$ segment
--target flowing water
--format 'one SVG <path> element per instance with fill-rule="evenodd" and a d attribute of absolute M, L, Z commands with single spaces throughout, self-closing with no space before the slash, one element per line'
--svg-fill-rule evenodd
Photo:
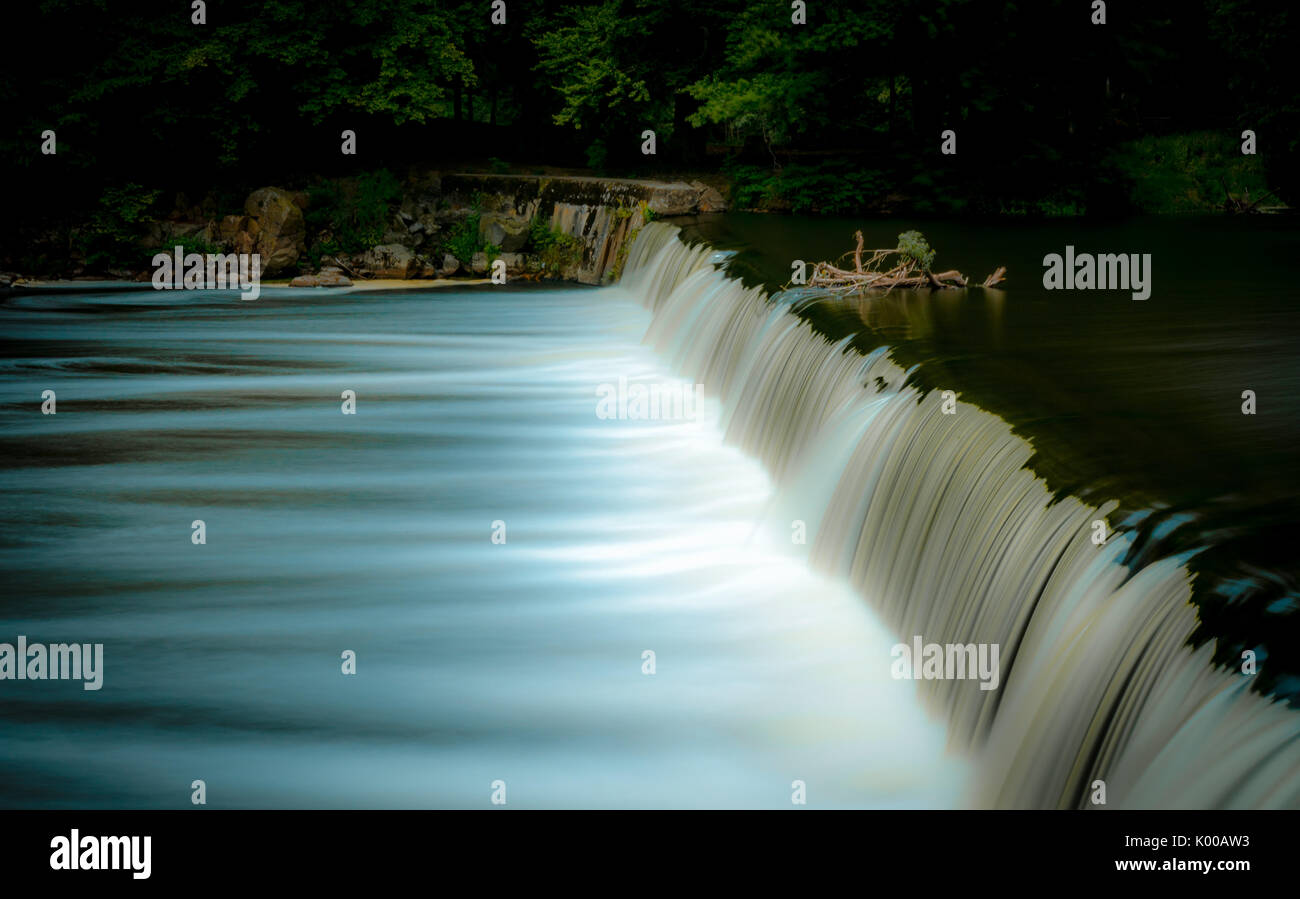
<path fill-rule="evenodd" d="M 850 582 L 899 635 L 941 644 L 994 644 L 1002 647 L 1002 689 L 982 692 L 970 680 L 926 680 L 927 701 L 950 723 L 950 740 L 976 760 L 968 800 L 979 806 L 1076 807 L 1092 804 L 1103 781 L 1111 807 L 1292 807 L 1300 805 L 1300 715 L 1279 702 L 1250 692 L 1248 677 L 1211 667 L 1213 646 L 1187 647 L 1198 623 L 1186 553 L 1135 564 L 1134 535 L 1109 522 L 1119 503 L 1092 504 L 1051 490 L 1030 467 L 1034 447 L 1001 418 L 965 402 L 944 415 L 942 394 L 919 389 L 882 347 L 863 356 L 845 338 L 835 343 L 814 329 L 813 317 L 797 314 L 797 294 L 776 303 L 720 273 L 708 248 L 686 248 L 671 227 L 655 226 L 633 245 L 624 286 L 656 310 L 648 339 L 679 369 L 700 378 L 722 398 L 728 438 L 765 463 L 779 484 L 772 516 L 806 523 L 811 567 Z M 1106 542 L 1094 543 L 1096 521 L 1105 522 Z"/>
<path fill-rule="evenodd" d="M 1272 675 L 1268 696 L 1211 658 L 1256 639 L 1251 627 L 1284 634 L 1295 616 L 1218 618 L 1207 642 L 1203 592 L 1231 590 L 1286 606 L 1293 581 L 1267 526 L 1295 527 L 1294 416 L 1266 416 L 1243 438 L 1238 420 L 1202 407 L 1238 393 L 1240 372 L 1285 412 L 1297 403 L 1292 368 L 1274 361 L 1295 326 L 1267 303 L 1237 372 L 1206 351 L 1204 371 L 1145 348 L 1195 349 L 1196 315 L 1167 340 L 1157 304 L 1051 306 L 1034 289 L 1033 240 L 1011 240 L 1009 291 L 832 300 L 768 293 L 730 278 L 710 247 L 688 248 L 671 225 L 652 224 L 633 245 L 617 288 L 444 290 L 382 295 L 267 294 L 254 304 L 219 295 L 120 294 L 22 298 L 3 308 L 7 369 L 0 398 L 0 566 L 8 586 L 0 639 L 105 642 L 105 689 L 92 694 L 69 682 L 0 682 L 5 761 L 0 798 L 7 805 L 188 805 L 191 780 L 205 779 L 214 806 L 486 805 L 494 780 L 506 782 L 511 806 L 789 806 L 799 780 L 812 806 L 1088 807 L 1102 779 L 1109 807 L 1300 807 L 1300 714 L 1279 700 L 1289 675 Z M 970 680 L 893 680 L 891 647 L 918 635 L 927 642 L 999 645 L 998 689 Z M 702 385 L 706 399 L 693 420 L 632 420 L 599 414 L 601 390 L 626 383 Z M 772 250 L 751 229 L 731 269 L 787 267 L 782 256 L 826 257 L 786 223 L 787 242 Z M 1220 462 L 1211 472 L 1187 445 L 1201 437 Z M 58 415 L 39 414 L 43 389 L 57 391 Z M 1273 520 L 1258 511 L 1268 490 L 1284 508 Z M 356 390 L 357 414 L 340 414 L 343 390 Z M 345 649 L 357 652 L 357 675 L 340 674 Z M 943 414 L 943 387 L 958 393 L 954 415 Z M 1233 480 L 1232 468 L 1254 460 L 1255 476 Z M 190 542 L 196 519 L 206 522 L 207 543 Z M 943 259 L 979 277 L 978 261 Z"/>
<path fill-rule="evenodd" d="M 924 714 L 912 685 L 889 678 L 890 633 L 845 583 L 813 574 L 762 522 L 774 486 L 760 464 L 722 441 L 718 403 L 706 400 L 692 420 L 631 420 L 597 416 L 601 385 L 679 383 L 643 341 L 651 312 L 623 290 L 498 288 L 339 296 L 324 292 L 268 292 L 252 303 L 226 293 L 142 292 L 13 298 L 2 310 L 6 354 L 0 390 L 0 569 L 5 583 L 0 642 L 103 642 L 105 671 L 99 692 L 68 681 L 0 681 L 0 805 L 52 807 L 189 807 L 193 780 L 205 781 L 209 807 L 489 807 L 495 781 L 505 781 L 507 806 L 723 806 L 788 808 L 801 780 L 811 806 L 925 807 L 951 805 L 962 792 L 967 762 L 946 752 L 943 724 Z M 55 390 L 56 414 L 40 414 L 42 390 Z M 342 391 L 356 391 L 356 414 L 342 414 Z M 356 675 L 342 674 L 343 651 L 356 652 Z M 207 543 L 192 543 L 194 521 L 204 521 Z"/>

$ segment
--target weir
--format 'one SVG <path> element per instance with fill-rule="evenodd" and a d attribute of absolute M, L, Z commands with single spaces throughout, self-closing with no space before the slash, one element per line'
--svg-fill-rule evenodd
<path fill-rule="evenodd" d="M 1033 446 L 999 417 L 966 402 L 945 416 L 939 392 L 922 395 L 882 348 L 865 356 L 819 335 L 786 304 L 728 277 L 714 266 L 709 248 L 684 245 L 675 226 L 652 222 L 629 250 L 621 286 L 654 312 L 646 340 L 682 374 L 722 401 L 727 438 L 763 462 L 777 483 L 774 519 L 806 522 L 808 561 L 816 570 L 846 578 L 902 640 L 1000 645 L 1000 689 L 985 691 L 973 680 L 929 680 L 918 685 L 925 702 L 948 722 L 950 747 L 971 756 L 976 766 L 967 803 L 976 808 L 1090 808 L 1095 780 L 1105 782 L 1106 808 L 1292 808 L 1300 806 L 1300 714 L 1249 690 L 1249 677 L 1212 666 L 1212 645 L 1193 650 L 1188 641 L 1198 621 L 1185 557 L 1167 557 L 1134 570 L 1123 563 L 1132 539 L 1116 532 L 1100 547 L 1091 541 L 1093 520 L 1106 517 L 1118 504 L 1092 506 L 1072 496 L 1057 498 L 1027 466 Z"/>

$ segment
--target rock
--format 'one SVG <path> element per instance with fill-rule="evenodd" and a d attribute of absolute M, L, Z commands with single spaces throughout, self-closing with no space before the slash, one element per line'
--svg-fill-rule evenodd
<path fill-rule="evenodd" d="M 290 281 L 289 287 L 347 287 L 352 286 L 352 281 L 336 269 L 329 270 L 324 269 L 317 275 L 303 275 L 296 277 Z"/>
<path fill-rule="evenodd" d="M 392 216 L 381 239 L 380 244 L 409 244 L 409 237 L 408 224 L 399 212 Z"/>
<path fill-rule="evenodd" d="M 378 278 L 405 279 L 413 277 L 422 267 L 411 250 L 403 245 L 390 243 L 373 247 L 355 259 L 359 267 L 372 273 Z"/>
<path fill-rule="evenodd" d="M 472 212 L 468 207 L 454 207 L 439 210 L 434 213 L 434 221 L 439 227 L 453 228 L 458 225 L 470 216 Z"/>
<path fill-rule="evenodd" d="M 251 219 L 245 215 L 226 215 L 218 225 L 218 232 L 221 242 L 228 246 L 234 243 L 238 234 L 247 229 Z"/>
<path fill-rule="evenodd" d="M 696 210 L 698 194 L 689 184 L 679 183 L 657 186 L 651 190 L 647 205 L 657 216 L 668 216 L 690 214 Z"/>
<path fill-rule="evenodd" d="M 260 256 L 263 277 L 273 276 L 296 265 L 301 253 L 305 251 L 305 223 L 302 211 L 289 192 L 273 187 L 266 187 L 255 191 L 246 199 L 244 208 L 247 215 L 256 220 L 255 250 Z M 251 222 L 247 233 L 254 234 Z"/>
<path fill-rule="evenodd" d="M 518 275 L 526 273 L 527 269 L 526 264 L 526 258 L 523 254 L 511 252 L 509 253 L 502 253 L 500 258 L 506 263 L 507 275 Z"/>
<path fill-rule="evenodd" d="M 430 212 L 422 215 L 418 218 L 417 222 L 423 229 L 426 236 L 432 236 L 438 233 L 441 229 L 434 213 Z"/>
<path fill-rule="evenodd" d="M 488 266 L 487 257 L 483 251 L 473 254 L 470 266 L 472 273 L 482 275 L 487 273 Z"/>
<path fill-rule="evenodd" d="M 241 231 L 236 234 L 234 239 L 229 245 L 232 252 L 243 254 L 250 254 L 256 251 L 256 240 L 253 234 L 248 231 Z"/>
<path fill-rule="evenodd" d="M 448 277 L 455 274 L 460 268 L 460 262 L 453 254 L 444 254 L 441 266 L 437 269 L 439 277 Z"/>
<path fill-rule="evenodd" d="M 165 228 L 169 239 L 184 242 L 188 239 L 197 238 L 201 239 L 208 235 L 208 223 L 179 221 L 166 223 Z"/>
<path fill-rule="evenodd" d="M 153 223 L 144 236 L 137 242 L 142 246 L 153 248 L 170 249 L 179 244 L 192 244 L 196 239 L 208 243 L 216 243 L 219 239 L 219 227 L 213 223 L 168 220 Z"/>
<path fill-rule="evenodd" d="M 522 249 L 528 240 L 530 224 L 527 220 L 501 213 L 483 213 L 480 219 L 479 232 L 480 237 L 485 243 L 495 245 L 501 248 L 502 252 L 515 252 Z"/>
<path fill-rule="evenodd" d="M 412 265 L 409 270 L 408 278 L 423 278 L 436 276 L 437 268 L 427 257 L 421 254 L 417 254 Z"/>
<path fill-rule="evenodd" d="M 697 203 L 699 213 L 725 212 L 727 208 L 726 201 L 718 190 L 699 181 L 693 181 L 690 186 L 699 192 Z"/>

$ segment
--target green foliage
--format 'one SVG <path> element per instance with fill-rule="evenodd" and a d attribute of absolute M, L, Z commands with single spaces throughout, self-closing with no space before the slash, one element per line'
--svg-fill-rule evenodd
<path fill-rule="evenodd" d="M 754 165 L 730 164 L 724 168 L 732 180 L 732 202 L 739 208 L 786 210 L 798 213 L 817 213 L 838 214 L 862 211 L 888 191 L 888 180 L 883 172 L 855 168 L 852 164 L 839 160 L 809 164 L 793 164 L 777 171 Z"/>
<path fill-rule="evenodd" d="M 137 242 L 146 227 L 157 220 L 149 213 L 162 191 L 148 190 L 136 183 L 128 183 L 123 185 L 106 189 L 101 195 L 88 223 L 76 236 L 78 248 L 90 268 L 137 267 L 145 255 L 139 248 Z"/>
<path fill-rule="evenodd" d="M 1261 157 L 1242 155 L 1238 141 L 1233 135 L 1220 132 L 1195 133 L 1145 137 L 1123 144 L 1107 157 L 1104 167 L 1127 194 L 1128 206 L 1135 211 L 1148 214 L 1179 214 L 1208 212 L 1221 208 L 1224 201 L 1224 184 L 1238 197 L 1248 190 L 1256 200 L 1267 191 L 1266 175 Z"/>
<path fill-rule="evenodd" d="M 996 210 L 991 210 L 1003 215 L 1036 218 L 1046 218 L 1077 217 L 1086 214 L 1087 207 L 1083 197 L 1076 191 L 1057 191 L 1048 196 L 1034 199 L 1014 199 L 1003 202 Z"/>
<path fill-rule="evenodd" d="M 1300 94 L 1297 90 L 1294 74 L 1299 16 L 1293 6 L 1269 0 L 1205 0 L 1206 21 L 1215 51 L 1215 65 L 1206 67 L 1222 80 L 1231 102 L 1225 105 L 1238 116 L 1234 138 L 1244 129 L 1255 130 L 1263 145 L 1260 152 L 1270 186 L 1276 189 L 1281 199 L 1293 206 L 1300 206 Z M 1229 180 L 1235 191 L 1241 187 Z M 1252 183 L 1251 196 L 1258 195 Z"/>
<path fill-rule="evenodd" d="M 503 252 L 500 246 L 485 242 L 480 233 L 484 196 L 481 191 L 475 191 L 470 198 L 472 212 L 452 229 L 443 242 L 443 251 L 450 253 L 468 267 L 471 263 L 475 254 L 482 252 L 487 256 L 489 264 Z"/>
<path fill-rule="evenodd" d="M 186 22 L 182 29 L 188 36 L 180 53 L 169 50 L 164 56 L 164 70 L 170 77 L 192 81 L 215 79 L 227 85 L 225 100 L 233 108 L 255 103 L 260 88 L 272 87 L 278 94 L 290 96 L 300 114 L 317 125 L 337 112 L 360 112 L 385 115 L 395 122 L 424 122 L 447 113 L 451 84 L 474 82 L 474 67 L 457 35 L 454 15 L 419 0 L 351 0 L 323 6 L 302 0 L 277 0 L 259 5 L 244 17 L 232 11 L 196 32 Z"/>
<path fill-rule="evenodd" d="M 875 9 L 864 10 L 822 5 L 805 26 L 791 28 L 789 4 L 748 4 L 726 19 L 726 53 L 721 64 L 683 89 L 700 104 L 688 119 L 693 125 L 721 124 L 735 137 L 758 135 L 769 150 L 800 135 L 859 125 L 866 131 L 884 124 L 888 96 L 869 75 L 876 64 L 866 47 L 885 47 L 896 38 L 893 23 L 898 14 L 897 4 L 874 3 Z M 842 77 L 844 66 L 852 67 L 853 78 Z"/>
<path fill-rule="evenodd" d="M 572 236 L 552 227 L 546 218 L 538 216 L 530 224 L 528 243 L 526 248 L 539 256 L 546 270 L 556 272 L 577 264 L 582 260 L 583 244 L 580 238 Z"/>
<path fill-rule="evenodd" d="M 605 170 L 608 159 L 608 150 L 604 140 L 598 139 L 590 144 L 585 152 L 587 166 L 597 171 L 601 171 Z"/>
<path fill-rule="evenodd" d="M 534 252 L 540 252 L 552 245 L 557 235 L 562 234 L 558 230 L 552 229 L 547 219 L 540 215 L 533 218 L 530 223 L 527 247 Z"/>
<path fill-rule="evenodd" d="M 929 272 L 937 253 L 931 248 L 920 231 L 910 230 L 899 234 L 898 239 L 897 250 L 905 259 L 910 260 L 924 272 Z"/>
<path fill-rule="evenodd" d="M 497 174 L 507 174 L 511 168 L 509 163 L 495 156 L 491 156 L 488 161 L 490 171 Z"/>
<path fill-rule="evenodd" d="M 379 243 L 387 229 L 392 207 L 400 198 L 401 184 L 388 169 L 380 169 L 354 178 L 319 182 L 308 191 L 311 199 L 306 216 L 307 224 L 322 237 L 312 249 L 315 263 L 324 254 L 361 252 Z"/>
<path fill-rule="evenodd" d="M 532 37 L 539 54 L 538 69 L 552 80 L 561 103 L 553 118 L 556 124 L 597 131 L 611 118 L 624 121 L 639 117 L 648 120 L 658 118 L 653 112 L 652 86 L 660 81 L 655 76 L 655 54 L 644 53 L 650 15 L 626 15 L 619 0 L 609 0 L 601 4 L 567 8 L 551 19 L 533 24 Z"/>
<path fill-rule="evenodd" d="M 484 251 L 485 246 L 480 237 L 480 214 L 475 212 L 459 223 L 448 236 L 444 245 L 446 250 L 464 264 L 469 265 L 474 255 L 479 252 Z"/>
<path fill-rule="evenodd" d="M 328 257 L 333 257 L 341 253 L 346 252 L 338 242 L 331 237 L 319 238 L 309 246 L 306 255 L 312 269 L 319 269 Z"/>
<path fill-rule="evenodd" d="M 1101 209 L 1108 188 L 1142 211 L 1209 209 L 1222 199 L 1221 176 L 1235 193 L 1273 188 L 1285 202 L 1300 203 L 1300 102 L 1290 77 L 1300 15 L 1277 0 L 1203 0 L 1187 15 L 1176 0 L 1153 0 L 1131 9 L 1122 28 L 1086 28 L 1089 41 L 1060 41 L 1067 1 L 992 5 L 976 0 L 865 0 L 857 4 L 810 4 L 807 25 L 792 26 L 790 3 L 743 0 L 589 0 L 564 4 L 513 0 L 510 28 L 493 28 L 480 0 L 222 0 L 221 14 L 197 30 L 186 15 L 158 16 L 144 4 L 98 0 L 45 0 L 11 9 L 12 34 L 59 34 L 61 65 L 36 77 L 29 66 L 0 67 L 0 93 L 10 125 L 0 137 L 0 152 L 11 167 L 36 173 L 14 181 L 10 206 L 52 218 L 92 201 L 108 182 L 178 185 L 205 171 L 245 187 L 281 178 L 346 128 L 361 129 L 364 151 L 375 159 L 424 132 L 389 129 L 455 118 L 575 132 L 538 141 L 536 147 L 573 147 L 564 163 L 642 176 L 660 160 L 638 153 L 643 129 L 655 130 L 664 166 L 701 163 L 706 142 L 742 150 L 735 206 L 847 213 L 895 191 L 916 211 L 1063 215 Z M 339 251 L 377 237 L 360 211 L 338 225 L 317 215 L 314 224 Z M 1223 172 L 1211 163 L 1218 150 L 1161 146 L 1171 135 L 1213 129 L 1224 137 Z M 961 156 L 935 156 L 939 132 L 952 127 L 961 135 Z M 59 156 L 36 158 L 34 141 L 47 127 L 58 130 Z M 802 161 L 812 151 L 865 160 L 839 169 Z M 1246 159 L 1232 146 L 1246 127 L 1258 134 L 1260 156 Z M 98 256 L 112 240 L 98 229 L 85 238 Z"/>

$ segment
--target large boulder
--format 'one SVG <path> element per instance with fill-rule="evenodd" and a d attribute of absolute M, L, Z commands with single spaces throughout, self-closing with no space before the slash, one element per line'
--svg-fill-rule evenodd
<path fill-rule="evenodd" d="M 422 272 L 423 266 L 411 249 L 400 244 L 385 244 L 373 247 L 355 258 L 355 264 L 361 269 L 369 272 L 378 278 L 393 279 L 406 279 L 416 277 Z"/>
<path fill-rule="evenodd" d="M 274 276 L 296 266 L 300 256 L 305 250 L 306 229 L 302 210 L 292 193 L 273 187 L 265 187 L 251 193 L 245 202 L 244 210 L 247 215 L 256 220 L 255 251 L 261 255 L 262 276 Z"/>
<path fill-rule="evenodd" d="M 230 245 L 234 244 L 239 233 L 248 230 L 249 225 L 252 220 L 246 215 L 227 215 L 222 218 L 218 227 L 220 238 L 223 244 Z"/>

